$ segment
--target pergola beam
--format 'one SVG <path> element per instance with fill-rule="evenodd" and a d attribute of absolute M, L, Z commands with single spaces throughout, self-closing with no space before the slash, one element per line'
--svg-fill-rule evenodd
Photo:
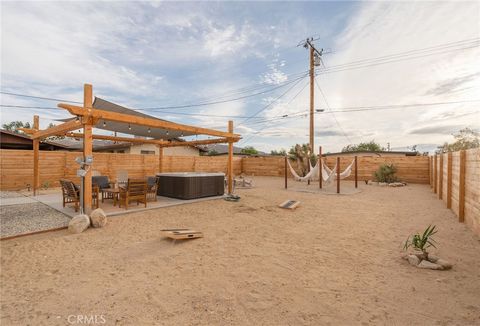
<path fill-rule="evenodd" d="M 43 130 L 39 130 L 33 133 L 31 136 L 32 139 L 44 138 L 55 135 L 62 135 L 68 132 L 73 130 L 82 128 L 83 126 L 81 122 L 76 120 L 72 120 L 62 124 Z"/>
<path fill-rule="evenodd" d="M 189 141 L 169 141 L 154 139 L 148 139 L 136 138 L 124 137 L 101 135 L 92 135 L 92 139 L 97 139 L 115 141 L 127 142 L 134 143 L 153 144 L 157 145 L 161 147 L 176 147 L 189 146 L 202 145 L 222 143 L 234 142 L 238 142 L 241 138 L 228 139 L 230 138 L 218 138 L 201 140 Z M 68 133 L 64 136 L 75 138 L 83 138 L 85 134 L 81 133 Z"/>
<path fill-rule="evenodd" d="M 176 131 L 181 131 L 199 135 L 206 135 L 230 138 L 239 138 L 240 135 L 229 132 L 224 132 L 206 128 L 197 127 L 156 119 L 134 116 L 127 114 L 107 111 L 95 108 L 87 108 L 63 103 L 59 103 L 58 107 L 68 110 L 72 115 L 81 116 L 88 118 L 105 120 L 145 126 L 153 128 L 158 128 Z"/>

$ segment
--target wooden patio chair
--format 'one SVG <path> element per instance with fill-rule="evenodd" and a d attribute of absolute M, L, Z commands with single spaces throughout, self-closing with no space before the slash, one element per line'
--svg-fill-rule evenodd
<path fill-rule="evenodd" d="M 159 177 L 147 177 L 147 200 L 156 201 L 157 201 L 157 190 L 159 186 Z"/>
<path fill-rule="evenodd" d="M 135 200 L 137 201 L 137 206 L 141 202 L 145 204 L 145 207 L 147 207 L 147 183 L 146 179 L 128 179 L 126 188 L 119 188 L 119 207 L 121 207 L 122 203 L 125 205 L 125 208 L 127 211 L 130 201 Z"/>
<path fill-rule="evenodd" d="M 80 198 L 79 194 L 79 190 L 72 181 L 64 179 L 60 179 L 61 189 L 62 187 L 63 203 L 63 207 L 65 207 L 67 203 L 74 203 L 75 212 L 77 212 L 79 208 Z"/>
<path fill-rule="evenodd" d="M 128 171 L 124 170 L 120 170 L 117 172 L 117 176 L 116 183 L 117 183 L 119 187 L 124 187 L 126 186 L 129 179 L 128 178 Z"/>
<path fill-rule="evenodd" d="M 74 205 L 75 212 L 79 211 L 80 199 L 80 187 L 76 186 L 71 180 L 61 179 L 60 180 L 62 190 L 63 202 L 63 207 L 65 207 L 67 203 L 73 203 Z M 99 190 L 98 186 L 94 185 L 92 187 L 92 203 L 96 209 L 99 207 Z"/>

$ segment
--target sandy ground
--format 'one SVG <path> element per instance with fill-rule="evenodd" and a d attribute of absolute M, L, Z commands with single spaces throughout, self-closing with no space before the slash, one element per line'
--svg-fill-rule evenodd
<path fill-rule="evenodd" d="M 431 192 L 429 186 L 413 185 L 403 188 L 389 188 L 361 185 L 361 193 L 340 196 L 283 190 L 281 178 L 257 178 L 255 189 L 237 191 L 243 198 L 237 203 L 217 200 L 142 212 L 111 218 L 104 229 L 90 229 L 80 235 L 71 235 L 64 231 L 32 236 L 1 242 L 1 325 L 67 325 L 78 316 L 97 316 L 97 323 L 105 320 L 107 325 L 368 325 L 480 325 L 480 241 L 466 226 L 457 222 L 455 217 Z M 438 225 L 438 255 L 456 264 L 451 271 L 418 270 L 400 258 L 402 244 L 408 234 L 426 227 L 431 223 Z M 174 243 L 160 236 L 159 230 L 168 227 L 191 227 L 204 232 L 205 238 Z M 301 206 L 295 211 L 282 210 L 276 206 L 285 199 L 301 200 Z"/>

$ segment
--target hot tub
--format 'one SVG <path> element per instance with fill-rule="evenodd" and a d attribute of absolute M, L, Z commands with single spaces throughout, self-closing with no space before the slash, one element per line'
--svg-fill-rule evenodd
<path fill-rule="evenodd" d="M 219 196 L 224 194 L 224 185 L 225 173 L 209 173 L 187 172 L 182 172 L 180 173 L 160 173 L 156 175 L 160 177 L 158 190 L 156 195 L 181 199 L 192 199 L 213 196 Z"/>

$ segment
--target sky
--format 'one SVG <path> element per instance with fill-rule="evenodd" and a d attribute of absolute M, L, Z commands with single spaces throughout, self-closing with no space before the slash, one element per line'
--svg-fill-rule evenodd
<path fill-rule="evenodd" d="M 390 149 L 405 150 L 414 145 L 423 152 L 453 139 L 452 134 L 467 126 L 480 131 L 480 2 L 134 2 L 1 2 L 1 91 L 73 101 L 83 101 L 83 83 L 91 83 L 96 96 L 162 119 L 225 130 L 229 119 L 234 121 L 235 131 L 243 136 L 239 146 L 252 146 L 263 151 L 290 147 L 297 143 L 308 143 L 309 121 L 307 114 L 310 96 L 307 76 L 309 52 L 300 45 L 308 37 L 313 37 L 315 46 L 323 50 L 322 64 L 316 68 L 315 109 L 324 111 L 315 114 L 315 146 L 322 146 L 324 152 L 335 152 L 347 145 L 373 140 Z M 1 107 L 1 124 L 15 120 L 31 121 L 34 114 L 39 114 L 42 129 L 57 119 L 70 117 L 63 109 L 55 109 L 57 102 L 1 94 L 1 105 L 37 107 L 41 109 Z"/>

